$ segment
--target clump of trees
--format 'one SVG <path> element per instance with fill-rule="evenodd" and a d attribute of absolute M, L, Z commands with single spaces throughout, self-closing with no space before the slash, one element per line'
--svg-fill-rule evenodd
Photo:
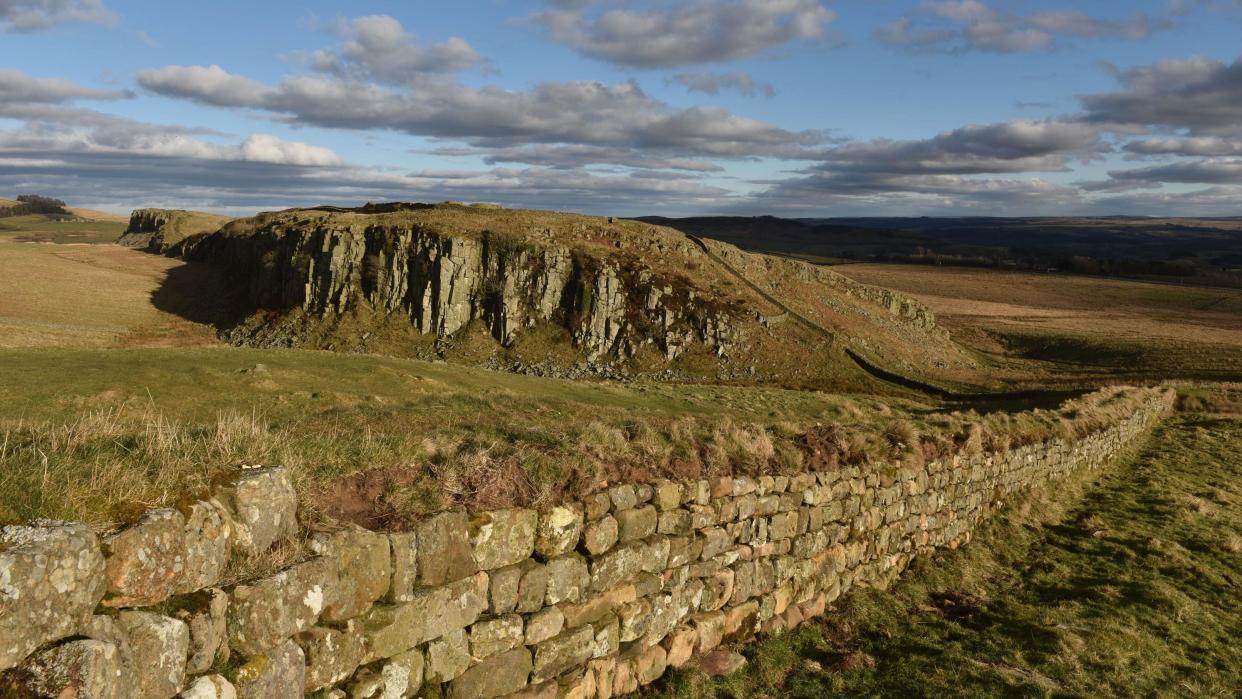
<path fill-rule="evenodd" d="M 40 214 L 59 215 L 70 215 L 65 202 L 61 200 L 37 195 L 20 195 L 16 198 L 17 204 L 5 207 L 0 207 L 0 217 L 8 217 Z"/>

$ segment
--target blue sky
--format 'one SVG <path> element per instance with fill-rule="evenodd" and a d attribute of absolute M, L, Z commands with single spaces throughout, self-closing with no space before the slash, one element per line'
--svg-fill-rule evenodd
<path fill-rule="evenodd" d="M 239 213 L 287 206 L 384 200 L 464 200 L 625 215 L 726 213 L 813 216 L 1109 214 L 1242 216 L 1242 0 L 1149 0 L 1123 3 L 1004 0 L 481 0 L 477 2 L 250 2 L 180 3 L 109 0 L 0 0 L 0 195 L 42 192 L 82 205 L 121 211 L 138 206 L 171 206 Z"/>

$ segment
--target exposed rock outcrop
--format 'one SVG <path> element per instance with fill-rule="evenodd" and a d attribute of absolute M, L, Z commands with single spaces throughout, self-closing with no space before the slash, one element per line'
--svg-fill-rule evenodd
<path fill-rule="evenodd" d="M 148 208 L 133 211 L 127 228 L 118 241 L 120 245 L 138 248 L 159 254 L 170 253 L 176 254 L 180 245 L 188 239 L 212 233 L 229 221 L 228 217 L 208 213 L 189 211 Z"/>

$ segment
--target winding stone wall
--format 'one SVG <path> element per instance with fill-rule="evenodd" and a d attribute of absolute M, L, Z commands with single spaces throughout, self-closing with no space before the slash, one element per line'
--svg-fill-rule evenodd
<path fill-rule="evenodd" d="M 728 668 L 721 644 L 779 631 L 826 612 L 828 605 L 855 586 L 887 586 L 919 555 L 969 542 L 974 527 L 997 507 L 1030 486 L 1067 479 L 1100 466 L 1146 432 L 1172 405 L 1170 391 L 1123 421 L 1077 443 L 1055 440 L 988 457 L 931 463 L 925 469 L 851 468 L 792 476 L 623 484 L 549 511 L 448 512 L 426 519 L 411 532 L 377 533 L 355 528 L 315 532 L 298 530 L 296 500 L 288 474 L 278 468 L 243 468 L 205 500 L 150 513 L 128 528 L 99 537 L 81 524 L 38 522 L 0 529 L 0 696 L 156 698 L 397 697 L 610 697 L 634 691 L 672 668 L 696 662 L 708 669 Z M 230 565 L 283 544 L 302 542 L 306 556 L 272 576 L 225 585 Z"/>

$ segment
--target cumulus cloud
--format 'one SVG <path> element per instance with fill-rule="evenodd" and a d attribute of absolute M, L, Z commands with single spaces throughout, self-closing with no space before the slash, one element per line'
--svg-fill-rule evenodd
<path fill-rule="evenodd" d="M 1114 171 L 1108 172 L 1113 181 L 1124 183 L 1143 183 L 1147 182 L 1166 183 L 1242 184 L 1242 158 L 1210 158 L 1201 160 L 1182 161 L 1148 167 Z"/>
<path fill-rule="evenodd" d="M 690 91 L 715 96 L 724 91 L 734 91 L 746 97 L 761 95 L 771 98 L 776 94 L 775 87 L 770 83 L 755 80 L 749 73 L 740 71 L 731 73 L 687 72 L 676 73 L 669 81 L 680 84 Z"/>
<path fill-rule="evenodd" d="M 481 64 L 482 58 L 472 46 L 464 40 L 456 37 L 425 47 L 420 45 L 415 35 L 405 30 L 397 19 L 384 15 L 373 15 L 338 21 L 336 32 L 343 42 L 338 50 L 317 50 L 310 55 L 310 63 L 317 70 L 355 78 L 368 78 L 391 84 L 402 84 L 423 73 L 452 73 Z"/>
<path fill-rule="evenodd" d="M 8 32 L 29 32 L 42 31 L 64 24 L 79 23 L 108 24 L 116 20 L 111 12 L 106 9 L 100 0 L 0 0 L 0 30 Z"/>
<path fill-rule="evenodd" d="M 167 96 L 183 98 L 214 106 L 259 107 L 272 91 L 264 85 L 254 80 L 230 73 L 219 66 L 214 64 L 209 66 L 167 66 L 162 68 L 143 71 L 138 76 L 138 83 L 150 91 Z"/>
<path fill-rule="evenodd" d="M 1084 120 L 1116 128 L 1184 130 L 1194 135 L 1242 135 L 1242 58 L 1228 64 L 1206 57 L 1165 60 L 1117 72 L 1122 89 L 1112 92 L 1089 95 L 1080 98 L 1085 110 Z"/>
<path fill-rule="evenodd" d="M 1132 141 L 1124 145 L 1124 150 L 1137 155 L 1227 156 L 1242 156 L 1242 140 L 1234 140 L 1215 137 L 1173 137 L 1171 138 L 1147 138 Z"/>
<path fill-rule="evenodd" d="M 1096 17 L 1080 11 L 1044 11 L 1029 15 L 1013 15 L 1000 12 L 979 0 L 945 0 L 925 3 L 913 14 L 900 17 L 878 30 L 875 36 L 885 43 L 914 49 L 935 50 L 979 51 L 999 53 L 1029 52 L 1051 48 L 1061 36 L 1085 39 L 1105 39 L 1140 40 L 1173 25 L 1167 18 L 1156 18 L 1140 13 L 1125 19 L 1113 19 Z"/>
<path fill-rule="evenodd" d="M 105 100 L 126 98 L 132 95 L 125 91 L 99 90 L 77 85 L 69 81 L 57 78 L 37 78 L 16 69 L 0 69 L 0 103 L 28 102 L 49 103 L 59 103 L 87 99 Z"/>
<path fill-rule="evenodd" d="M 730 61 L 758 55 L 797 40 L 818 40 L 825 37 L 827 25 L 835 19 L 835 14 L 816 0 L 695 0 L 652 9 L 606 8 L 598 12 L 593 7 L 599 3 L 559 3 L 563 8 L 546 11 L 534 16 L 550 39 L 573 48 L 585 56 L 634 68 L 663 68 Z"/>

